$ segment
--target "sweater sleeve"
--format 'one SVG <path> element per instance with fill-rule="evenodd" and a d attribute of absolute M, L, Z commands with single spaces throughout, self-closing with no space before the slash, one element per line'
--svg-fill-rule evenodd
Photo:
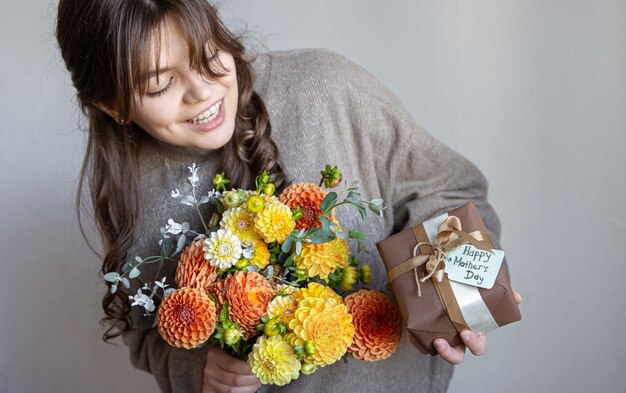
<path fill-rule="evenodd" d="M 500 234 L 500 221 L 487 199 L 488 183 L 479 169 L 466 158 L 437 140 L 417 125 L 412 124 L 399 134 L 399 151 L 390 170 L 390 177 L 393 184 L 393 200 L 394 230 L 400 230 L 422 222 L 432 217 L 461 206 L 471 201 L 475 203 L 494 242 L 498 242 Z"/>
<path fill-rule="evenodd" d="M 463 156 L 437 140 L 414 121 L 397 96 L 365 69 L 333 51 L 315 51 L 320 59 L 315 64 L 330 78 L 332 89 L 340 91 L 343 100 L 341 116 L 351 120 L 343 125 L 343 130 L 353 130 L 344 137 L 350 140 L 344 144 L 351 146 L 345 150 L 359 158 L 359 168 L 366 173 L 376 173 L 376 184 L 368 184 L 372 178 L 361 179 L 372 190 L 378 189 L 391 209 L 393 217 L 392 233 L 421 222 L 438 214 L 457 208 L 470 201 L 476 204 L 493 239 L 497 244 L 500 233 L 500 221 L 487 200 L 488 183 L 479 169 Z"/>

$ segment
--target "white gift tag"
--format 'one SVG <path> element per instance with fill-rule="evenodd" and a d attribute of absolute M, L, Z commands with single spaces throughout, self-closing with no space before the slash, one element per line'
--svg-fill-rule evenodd
<path fill-rule="evenodd" d="M 488 289 L 492 289 L 504 257 L 504 251 L 494 249 L 491 253 L 478 249 L 470 244 L 465 244 L 448 253 L 448 257 L 445 261 L 445 272 L 450 280 Z"/>

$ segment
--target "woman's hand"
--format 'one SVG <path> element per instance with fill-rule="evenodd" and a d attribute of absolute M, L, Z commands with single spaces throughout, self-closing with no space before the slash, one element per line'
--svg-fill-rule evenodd
<path fill-rule="evenodd" d="M 232 356 L 222 349 L 215 347 L 210 347 L 207 354 L 207 360 L 204 372 L 203 393 L 254 393 L 261 385 L 258 379 L 251 371 L 250 367 L 247 363 Z"/>
<path fill-rule="evenodd" d="M 441 338 L 434 341 L 434 345 L 440 356 L 447 362 L 455 365 L 461 363 L 465 356 L 466 347 L 473 355 L 478 356 L 482 355 L 486 349 L 486 335 L 477 336 L 477 335 L 469 330 L 465 330 L 460 333 L 464 344 L 452 347 L 448 344 L 446 340 Z M 515 300 L 519 306 L 522 302 L 521 295 L 513 288 L 512 288 Z"/>

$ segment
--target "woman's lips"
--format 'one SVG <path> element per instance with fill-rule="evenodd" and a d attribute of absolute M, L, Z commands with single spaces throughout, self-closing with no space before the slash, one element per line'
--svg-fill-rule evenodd
<path fill-rule="evenodd" d="M 224 99 L 222 99 L 219 111 L 216 117 L 213 119 L 201 124 L 197 124 L 191 121 L 186 121 L 187 125 L 194 129 L 205 131 L 209 131 L 218 127 L 223 123 L 225 116 L 225 110 Z"/>

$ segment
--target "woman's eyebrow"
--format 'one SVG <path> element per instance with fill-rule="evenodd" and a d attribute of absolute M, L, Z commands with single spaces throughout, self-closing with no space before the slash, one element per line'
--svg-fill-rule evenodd
<path fill-rule="evenodd" d="M 169 71 L 173 69 L 170 67 L 163 67 L 165 68 L 161 68 L 157 71 L 158 70 L 150 70 L 148 73 L 148 77 L 151 78 L 153 77 Z"/>

